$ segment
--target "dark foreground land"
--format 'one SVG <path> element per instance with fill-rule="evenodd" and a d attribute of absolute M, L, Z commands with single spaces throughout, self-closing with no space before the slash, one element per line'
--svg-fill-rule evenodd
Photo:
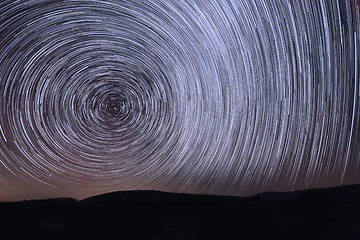
<path fill-rule="evenodd" d="M 265 193 L 246 198 L 215 196 L 180 194 L 151 191 L 139 191 L 117 192 L 101 195 L 78 201 L 71 199 L 34 200 L 10 203 L 0 203 L 0 239 L 21 239 L 25 238 L 36 239 L 152 239 L 190 240 L 203 239 L 352 239 L 360 240 L 360 184 L 335 188 L 311 190 L 287 193 Z"/>

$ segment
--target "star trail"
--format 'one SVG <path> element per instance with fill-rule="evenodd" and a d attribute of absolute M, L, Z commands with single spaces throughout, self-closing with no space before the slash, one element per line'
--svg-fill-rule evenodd
<path fill-rule="evenodd" d="M 360 109 L 359 70 L 360 20 L 359 1 L 341 0 L 290 1 L 286 0 L 192 0 L 155 0 L 32 0 L 20 1 L 0 1 L 0 200 L 9 200 L 66 196 L 81 198 L 115 190 L 148 189 L 179 192 L 245 196 L 266 191 L 286 191 L 360 183 Z"/>

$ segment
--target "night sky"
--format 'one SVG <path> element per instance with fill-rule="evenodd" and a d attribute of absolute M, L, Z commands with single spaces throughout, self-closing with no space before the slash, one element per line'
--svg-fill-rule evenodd
<path fill-rule="evenodd" d="M 356 0 L 210 0 L 55 0 L 1 0 L 0 8 L 0 201 L 40 198 L 67 197 L 82 198 L 110 191 L 144 189 L 178 192 L 245 196 L 266 191 L 286 191 L 360 183 L 360 2 Z"/>

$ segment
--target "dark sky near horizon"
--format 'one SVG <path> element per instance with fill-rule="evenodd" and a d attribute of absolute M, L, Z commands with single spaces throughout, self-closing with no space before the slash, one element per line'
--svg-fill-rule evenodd
<path fill-rule="evenodd" d="M 179 192 L 245 196 L 266 191 L 285 191 L 360 183 L 360 92 L 359 87 L 360 3 L 356 0 L 316 0 L 312 1 L 262 0 L 163 0 L 27 0 L 2 1 L 0 8 L 0 201 L 56 197 L 68 197 L 81 198 L 110 191 L 144 189 Z"/>

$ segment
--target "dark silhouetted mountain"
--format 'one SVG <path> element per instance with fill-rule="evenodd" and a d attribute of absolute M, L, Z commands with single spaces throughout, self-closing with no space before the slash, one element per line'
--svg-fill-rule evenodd
<path fill-rule="evenodd" d="M 92 197 L 80 201 L 65 198 L 4 203 L 0 203 L 0 239 L 17 239 L 25 237 L 36 239 L 156 239 L 186 240 L 205 239 L 333 239 L 360 239 L 360 185 L 354 185 L 332 188 L 280 193 L 264 193 L 249 197 L 198 195 L 159 192 L 155 191 L 130 191 L 110 193 Z"/>

